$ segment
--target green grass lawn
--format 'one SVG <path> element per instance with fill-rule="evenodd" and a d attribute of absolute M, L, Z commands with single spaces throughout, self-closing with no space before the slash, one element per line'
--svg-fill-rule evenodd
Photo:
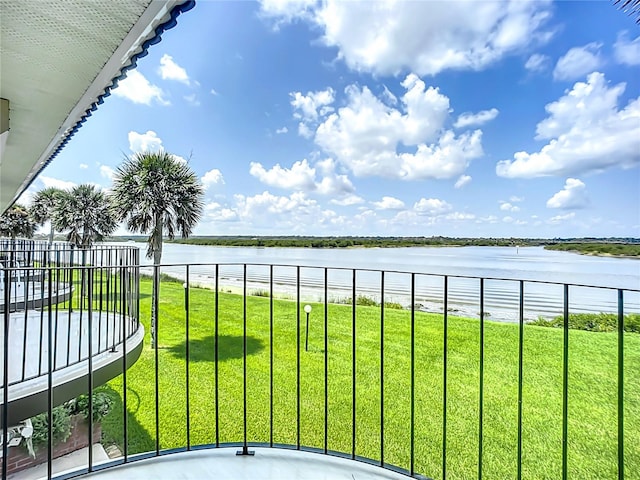
<path fill-rule="evenodd" d="M 379 307 L 358 305 L 356 325 L 356 455 L 380 459 L 381 444 L 380 391 L 384 388 L 384 461 L 408 469 L 410 460 L 410 395 L 411 375 L 410 311 L 385 308 L 385 329 L 382 337 Z M 243 350 L 243 297 L 228 293 L 219 293 L 219 432 L 215 429 L 214 290 L 190 289 L 190 421 L 192 445 L 220 442 L 237 442 L 243 439 Z M 571 330 L 570 334 L 568 444 L 569 478 L 617 479 L 617 334 Z M 523 435 L 522 463 L 524 479 L 560 479 L 562 444 L 562 330 L 528 325 L 524 331 Z M 491 479 L 516 478 L 517 463 L 518 325 L 485 321 L 483 452 L 483 477 Z M 451 317 L 448 321 L 447 479 L 476 478 L 478 465 L 479 320 Z M 443 372 L 443 315 L 415 312 L 415 471 L 436 478 L 442 478 Z M 162 449 L 186 446 L 185 333 L 184 291 L 181 283 L 161 283 L 159 328 L 160 444 Z M 352 357 L 351 328 L 352 306 L 332 304 L 328 306 L 328 449 L 351 453 Z M 296 445 L 296 402 L 297 310 L 296 302 L 273 299 L 273 442 Z M 269 442 L 270 298 L 247 297 L 247 426 L 249 442 Z M 143 354 L 127 374 L 128 453 L 155 450 L 155 352 L 149 348 L 150 280 L 141 279 L 141 318 L 147 333 Z M 300 442 L 303 446 L 324 447 L 324 305 L 313 303 L 308 352 L 304 351 L 304 311 L 301 315 Z M 625 478 L 640 478 L 640 335 L 625 333 Z M 107 385 L 119 403 L 103 423 L 104 442 L 122 444 L 122 377 Z M 384 340 L 384 360 L 380 355 L 380 341 Z M 384 369 L 384 386 L 380 380 L 381 364 Z"/>

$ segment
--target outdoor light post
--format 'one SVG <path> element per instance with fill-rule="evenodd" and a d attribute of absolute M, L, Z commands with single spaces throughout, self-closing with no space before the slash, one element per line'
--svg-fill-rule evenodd
<path fill-rule="evenodd" d="M 306 314 L 306 324 L 305 345 L 305 351 L 308 351 L 308 342 L 309 322 L 309 317 L 311 310 L 312 312 L 312 307 L 308 304 L 304 306 L 304 310 Z"/>

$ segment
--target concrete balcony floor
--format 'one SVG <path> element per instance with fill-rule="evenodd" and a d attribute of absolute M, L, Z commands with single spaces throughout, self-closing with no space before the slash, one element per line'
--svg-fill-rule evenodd
<path fill-rule="evenodd" d="M 255 456 L 236 456 L 237 448 L 208 449 L 177 453 L 150 458 L 109 468 L 81 476 L 82 479 L 101 480 L 144 480 L 148 479 L 161 480 L 189 480 L 212 479 L 239 480 L 280 480 L 287 479 L 326 480 L 406 480 L 412 477 L 362 462 L 324 454 L 293 450 L 263 447 L 250 448 L 255 452 Z"/>

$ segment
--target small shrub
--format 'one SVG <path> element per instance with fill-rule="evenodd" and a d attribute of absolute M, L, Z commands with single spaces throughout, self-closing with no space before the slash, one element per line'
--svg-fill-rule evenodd
<path fill-rule="evenodd" d="M 260 289 L 261 290 L 256 290 L 251 293 L 252 296 L 263 297 L 270 297 L 270 294 L 268 290 L 264 290 Z"/>
<path fill-rule="evenodd" d="M 114 402 L 113 398 L 107 393 L 103 391 L 97 391 L 93 393 L 93 413 L 92 418 L 95 423 L 103 419 L 112 409 Z M 82 395 L 69 402 L 69 409 L 71 414 L 80 414 L 87 420 L 89 416 L 89 395 Z"/>
<path fill-rule="evenodd" d="M 403 309 L 402 305 L 396 302 L 385 302 L 384 305 L 385 309 L 392 309 L 401 310 Z"/>
<path fill-rule="evenodd" d="M 52 443 L 63 442 L 67 440 L 71 434 L 71 419 L 67 405 L 62 405 L 52 408 Z M 32 440 L 34 448 L 47 444 L 48 440 L 48 414 L 45 412 L 31 418 L 33 429 Z"/>
<path fill-rule="evenodd" d="M 608 313 L 578 313 L 569 315 L 569 329 L 575 329 L 596 332 L 609 332 L 616 331 L 618 318 L 616 314 Z M 640 333 L 640 314 L 629 314 L 624 316 L 624 331 L 630 333 Z M 561 315 L 549 320 L 541 317 L 530 323 L 534 325 L 558 328 L 563 328 L 564 324 L 564 317 Z"/>

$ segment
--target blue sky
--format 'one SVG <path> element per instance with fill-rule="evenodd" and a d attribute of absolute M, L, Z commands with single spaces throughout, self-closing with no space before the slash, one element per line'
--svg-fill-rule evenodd
<path fill-rule="evenodd" d="M 67 186 L 89 182 L 109 190 L 114 169 L 133 151 L 162 148 L 188 161 L 206 187 L 206 208 L 195 235 L 366 235 L 526 237 L 640 236 L 640 28 L 609 2 L 527 2 L 360 2 L 308 1 L 218 2 L 201 0 L 144 58 L 33 184 L 24 200 L 44 186 Z"/>

